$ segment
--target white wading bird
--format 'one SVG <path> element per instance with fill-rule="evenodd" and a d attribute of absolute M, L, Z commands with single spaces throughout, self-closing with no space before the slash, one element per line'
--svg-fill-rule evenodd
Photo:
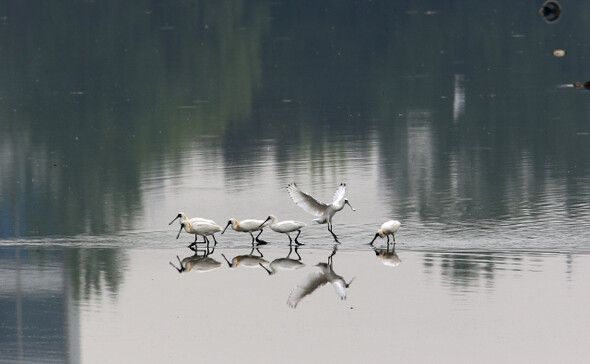
<path fill-rule="evenodd" d="M 255 248 L 253 247 L 249 254 L 245 255 L 240 255 L 233 258 L 231 264 L 228 260 L 223 253 L 221 254 L 227 263 L 230 268 L 236 268 L 241 265 L 248 268 L 258 268 L 262 264 L 268 264 L 267 260 L 263 259 L 263 255 L 257 247 L 256 250 L 261 256 L 257 256 L 253 255 Z"/>
<path fill-rule="evenodd" d="M 276 232 L 285 234 L 289 237 L 290 245 L 291 245 L 293 241 L 291 238 L 289 233 L 296 231 L 298 231 L 298 233 L 294 240 L 297 245 L 302 245 L 297 239 L 301 233 L 301 228 L 307 225 L 302 222 L 291 220 L 281 221 L 279 222 L 276 216 L 271 215 L 263 222 L 265 223 L 271 220 L 269 225 L 272 230 Z"/>
<path fill-rule="evenodd" d="M 170 225 L 175 222 L 178 218 L 181 225 L 183 221 L 188 221 L 192 224 L 199 222 L 203 222 L 208 223 L 213 225 L 217 225 L 215 221 L 212 220 L 199 217 L 192 218 L 188 219 L 186 215 L 182 212 L 179 212 L 177 215 L 169 224 Z M 217 242 L 214 236 L 213 237 L 214 242 L 215 240 L 215 244 L 217 244 Z"/>
<path fill-rule="evenodd" d="M 194 247 L 197 241 L 199 235 L 203 236 L 204 240 L 203 242 L 208 244 L 209 242 L 207 236 L 212 236 L 216 244 L 218 243 L 215 239 L 214 234 L 221 231 L 221 227 L 213 223 L 203 222 L 191 222 L 190 220 L 186 220 L 181 222 L 180 230 L 177 235 L 177 239 L 178 239 L 183 228 L 187 233 L 195 235 L 195 239 L 193 243 L 189 245 L 189 249 L 190 248 Z"/>
<path fill-rule="evenodd" d="M 387 244 L 389 244 L 389 235 L 391 235 L 395 246 L 395 234 L 399 228 L 400 228 L 401 224 L 399 221 L 395 220 L 389 220 L 381 225 L 380 229 L 378 230 L 373 239 L 373 240 L 368 244 L 373 245 L 373 243 L 377 237 L 383 238 L 387 236 Z"/>
<path fill-rule="evenodd" d="M 348 199 L 344 198 L 346 186 L 346 183 L 341 183 L 334 195 L 332 203 L 328 204 L 321 202 L 298 188 L 295 183 L 291 183 L 287 187 L 288 192 L 293 201 L 305 211 L 319 218 L 313 220 L 319 224 L 328 223 L 328 230 L 333 236 L 335 240 L 339 243 L 336 235 L 332 229 L 332 218 L 336 212 L 341 211 L 346 203 L 354 211 L 356 211 L 349 203 Z"/>
<path fill-rule="evenodd" d="M 319 270 L 308 275 L 305 280 L 296 287 L 291 293 L 287 301 L 287 304 L 294 309 L 302 299 L 312 293 L 318 288 L 328 283 L 332 284 L 341 300 L 346 300 L 346 290 L 350 285 L 354 279 L 346 283 L 344 279 L 333 271 L 332 266 L 332 258 L 336 253 L 336 247 L 328 259 L 328 263 L 319 263 L 316 265 L 319 269 Z"/>
<path fill-rule="evenodd" d="M 266 270 L 269 275 L 273 275 L 277 273 L 278 269 L 285 270 L 294 270 L 299 269 L 305 266 L 305 264 L 301 262 L 301 257 L 297 251 L 297 247 L 295 247 L 295 252 L 299 259 L 295 259 L 289 258 L 293 250 L 293 246 L 290 246 L 290 250 L 288 255 L 284 258 L 280 258 L 273 260 L 270 264 L 268 269 L 262 264 L 260 262 L 260 266 Z"/>
<path fill-rule="evenodd" d="M 233 218 L 230 218 L 226 226 L 223 230 L 221 234 L 223 234 L 230 225 L 233 230 L 240 232 L 246 232 L 250 234 L 252 238 L 252 243 L 253 245 L 255 240 L 259 245 L 263 245 L 268 243 L 258 238 L 262 232 L 264 227 L 268 225 L 268 222 L 263 220 L 257 220 L 251 219 L 239 221 Z M 252 233 L 254 231 L 260 231 L 255 239 Z"/>
<path fill-rule="evenodd" d="M 216 224 L 213 220 L 197 217 L 189 219 L 187 217 L 183 212 L 179 212 L 177 215 L 169 224 L 170 225 L 175 221 L 180 218 L 179 223 L 183 223 L 181 222 L 184 221 L 188 220 L 192 222 L 205 222 L 213 224 Z"/>

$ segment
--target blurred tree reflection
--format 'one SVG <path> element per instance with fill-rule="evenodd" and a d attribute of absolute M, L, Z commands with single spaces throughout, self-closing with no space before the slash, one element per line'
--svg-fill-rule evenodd
<path fill-rule="evenodd" d="M 142 1 L 128 4 L 112 1 L 48 4 L 29 1 L 0 3 L 0 12 L 3 16 L 0 61 L 4 65 L 0 70 L 0 144 L 5 152 L 0 159 L 3 175 L 12 177 L 0 185 L 0 193 L 7 198 L 1 207 L 2 225 L 1 236 L 50 235 L 115 232 L 132 226 L 133 216 L 140 211 L 140 173 L 147 163 L 160 163 L 164 154 L 178 154 L 196 135 L 220 133 L 232 119 L 249 119 L 255 91 L 260 87 L 261 69 L 260 50 L 262 37 L 268 30 L 269 12 L 266 2 L 204 1 L 186 1 L 164 5 L 157 1 Z"/>

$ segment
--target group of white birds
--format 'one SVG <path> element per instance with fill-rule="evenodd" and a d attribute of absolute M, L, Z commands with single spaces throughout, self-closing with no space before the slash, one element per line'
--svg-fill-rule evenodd
<path fill-rule="evenodd" d="M 195 235 L 195 240 L 189 247 L 194 247 L 197 242 L 198 236 L 202 236 L 205 243 L 209 243 L 208 237 L 211 236 L 217 245 L 214 233 L 224 234 L 228 227 L 239 232 L 249 233 L 252 239 L 252 245 L 267 244 L 259 238 L 264 228 L 268 226 L 275 232 L 286 234 L 289 238 L 290 245 L 293 241 L 289 233 L 297 232 L 294 242 L 299 245 L 298 238 L 305 223 L 293 220 L 279 221 L 276 216 L 270 214 L 266 220 L 249 219 L 239 221 L 231 217 L 223 230 L 212 220 L 198 217 L 189 219 L 182 211 L 168 225 L 180 218 L 180 229 L 177 236 L 177 240 L 183 229 L 188 233 Z M 356 211 L 345 197 L 346 183 L 341 183 L 338 187 L 330 204 L 319 201 L 307 193 L 300 190 L 295 183 L 290 183 L 287 187 L 287 191 L 294 202 L 305 211 L 315 216 L 314 222 L 318 224 L 327 224 L 329 231 L 337 243 L 339 243 L 337 236 L 333 231 L 332 219 L 335 213 L 343 209 L 346 204 L 354 211 Z M 370 244 L 372 245 L 377 237 L 386 238 L 389 245 L 389 236 L 395 241 L 395 234 L 402 224 L 396 220 L 389 220 L 381 225 Z M 256 237 L 252 234 L 258 230 Z"/>

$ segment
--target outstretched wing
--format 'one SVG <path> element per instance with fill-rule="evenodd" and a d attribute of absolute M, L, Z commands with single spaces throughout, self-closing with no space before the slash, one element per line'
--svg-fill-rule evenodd
<path fill-rule="evenodd" d="M 288 298 L 287 303 L 291 308 L 295 308 L 300 301 L 305 297 L 314 292 L 319 287 L 328 283 L 325 273 L 322 271 L 318 271 L 308 275 L 304 281 L 295 287 Z"/>
<path fill-rule="evenodd" d="M 328 206 L 324 203 L 317 200 L 308 194 L 302 191 L 297 187 L 295 183 L 292 183 L 287 186 L 287 190 L 289 194 L 293 201 L 305 211 L 313 215 L 317 216 L 321 216 L 324 212 Z"/>
<path fill-rule="evenodd" d="M 339 187 L 337 189 L 334 195 L 333 199 L 332 204 L 336 204 L 339 201 L 344 198 L 346 188 L 346 184 L 345 183 L 341 183 Z"/>

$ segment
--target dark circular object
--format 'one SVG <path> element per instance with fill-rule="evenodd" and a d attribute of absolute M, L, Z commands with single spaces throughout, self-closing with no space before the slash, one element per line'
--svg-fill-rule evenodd
<path fill-rule="evenodd" d="M 561 5 L 556 1 L 549 0 L 544 3 L 539 10 L 539 11 L 543 18 L 547 23 L 553 23 L 559 20 L 562 13 Z"/>

